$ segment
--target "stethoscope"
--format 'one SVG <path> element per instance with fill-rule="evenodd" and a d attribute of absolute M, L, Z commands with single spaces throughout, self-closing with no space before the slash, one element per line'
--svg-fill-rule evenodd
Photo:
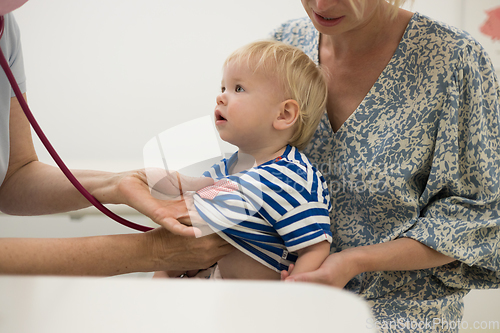
<path fill-rule="evenodd" d="M 145 232 L 154 229 L 131 222 L 115 214 L 103 205 L 93 196 L 86 190 L 71 172 L 59 156 L 41 129 L 29 108 L 29 107 L 24 98 L 13 74 L 1 48 L 0 49 L 0 64 L 3 69 L 18 100 L 26 116 L 37 135 L 55 162 L 67 178 L 80 193 L 101 212 L 112 219 L 121 224 L 136 230 Z M 0 15 L 0 39 L 2 38 L 4 30 L 4 17 Z"/>

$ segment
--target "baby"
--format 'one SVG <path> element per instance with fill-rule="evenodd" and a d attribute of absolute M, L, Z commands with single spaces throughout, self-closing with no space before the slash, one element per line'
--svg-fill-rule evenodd
<path fill-rule="evenodd" d="M 325 111 L 327 88 L 323 72 L 307 55 L 297 48 L 276 41 L 258 41 L 242 47 L 229 56 L 224 64 L 221 92 L 217 97 L 217 105 L 215 109 L 215 124 L 221 138 L 239 148 L 233 156 L 213 166 L 204 176 L 213 177 L 215 184 L 199 191 L 193 196 L 195 211 L 220 236 L 237 249 L 220 260 L 214 268 L 203 273 L 211 278 L 240 279 L 280 279 L 280 272 L 294 265 L 291 275 L 316 270 L 328 255 L 331 241 L 329 210 L 331 206 L 327 185 L 322 175 L 311 164 L 305 155 L 299 152 L 309 141 Z"/>

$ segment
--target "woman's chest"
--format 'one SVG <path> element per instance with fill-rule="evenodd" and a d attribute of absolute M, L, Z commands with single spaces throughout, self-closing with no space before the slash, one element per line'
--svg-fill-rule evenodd
<path fill-rule="evenodd" d="M 328 74 L 328 90 L 327 111 L 332 129 L 335 133 L 355 111 L 369 93 L 372 88 L 377 81 L 387 64 L 387 59 L 370 62 L 369 59 L 361 59 L 357 61 L 337 62 L 331 61 L 329 65 L 324 65 Z"/>

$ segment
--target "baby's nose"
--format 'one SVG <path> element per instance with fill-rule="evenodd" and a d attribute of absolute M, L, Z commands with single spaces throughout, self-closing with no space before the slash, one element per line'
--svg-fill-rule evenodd
<path fill-rule="evenodd" d="M 217 94 L 216 101 L 217 105 L 225 104 L 226 99 L 223 93 L 222 93 L 218 95 Z"/>

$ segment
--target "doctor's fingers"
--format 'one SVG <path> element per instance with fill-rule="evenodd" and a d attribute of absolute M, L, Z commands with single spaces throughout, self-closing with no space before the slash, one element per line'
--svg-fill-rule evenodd
<path fill-rule="evenodd" d="M 204 269 L 211 266 L 224 256 L 228 254 L 234 250 L 234 247 L 228 243 L 215 233 L 214 233 L 195 239 L 191 237 L 187 243 L 186 241 L 186 247 L 188 251 L 198 258 L 201 264 L 201 265 L 196 268 Z"/>
<path fill-rule="evenodd" d="M 192 221 L 191 216 L 198 220 L 194 213 L 188 211 L 185 200 L 180 200 L 160 200 L 159 206 L 152 210 L 152 215 L 149 217 L 156 223 L 162 226 L 169 231 L 177 235 L 186 236 L 200 236 L 201 232 L 195 228 L 192 227 Z"/>
<path fill-rule="evenodd" d="M 215 181 L 211 178 L 207 177 L 192 177 L 183 175 L 178 173 L 178 174 L 182 188 L 183 191 L 196 191 L 202 188 L 213 185 Z"/>
<path fill-rule="evenodd" d="M 171 171 L 157 168 L 149 168 L 144 170 L 144 174 L 146 175 L 146 182 L 152 190 L 158 193 L 166 195 L 179 195 L 189 191 L 196 191 L 200 189 L 213 184 L 213 179 L 206 177 L 192 177 L 183 175 L 175 171 Z"/>
<path fill-rule="evenodd" d="M 168 230 L 176 234 L 186 236 L 196 236 L 195 230 L 179 222 L 178 219 L 190 217 L 184 199 L 180 197 L 169 200 L 161 200 L 153 197 L 147 189 L 139 189 L 129 196 L 128 202 L 130 206 L 148 217 L 154 222 Z"/>
<path fill-rule="evenodd" d="M 215 263 L 221 258 L 235 249 L 218 236 L 214 234 L 199 238 L 188 238 L 172 234 L 161 227 L 147 233 L 153 237 L 153 243 L 156 249 L 157 258 L 159 265 L 156 270 L 178 270 L 183 271 L 203 269 L 209 267 Z"/>

